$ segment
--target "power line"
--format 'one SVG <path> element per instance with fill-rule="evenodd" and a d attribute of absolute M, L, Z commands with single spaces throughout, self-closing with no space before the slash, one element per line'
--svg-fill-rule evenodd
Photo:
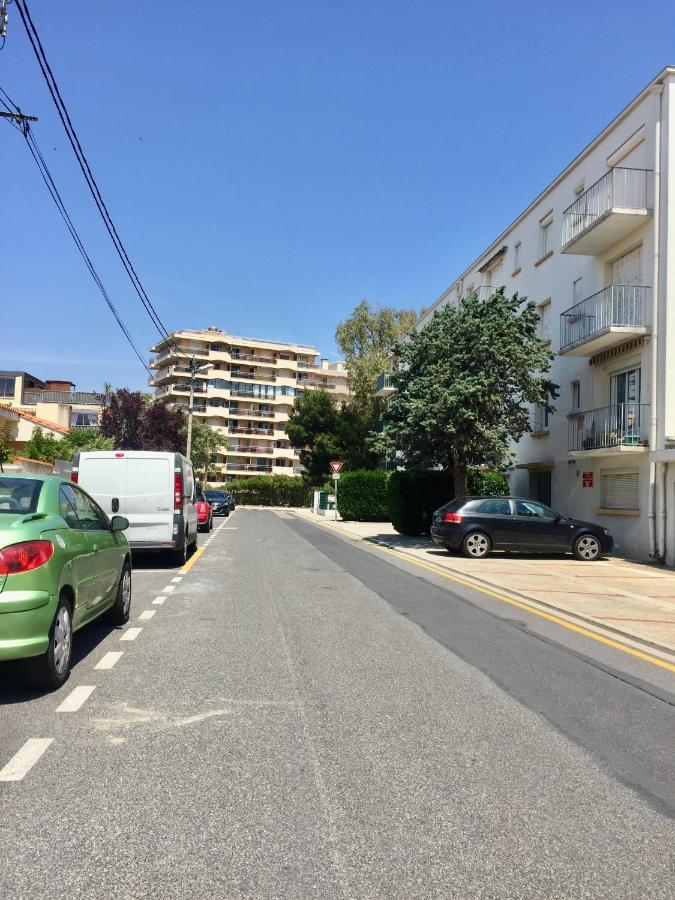
<path fill-rule="evenodd" d="M 41 176 L 79 251 L 92 277 L 122 332 L 141 363 L 148 373 L 152 375 L 142 355 L 135 344 L 126 326 L 109 296 L 85 248 L 68 212 L 36 140 L 33 135 L 27 122 L 21 127 L 10 120 L 6 120 L 15 127 L 22 132 L 29 150 L 37 166 Z M 0 103 L 8 109 L 8 105 L 0 98 Z"/>
<path fill-rule="evenodd" d="M 76 158 L 102 219 L 119 257 L 143 306 L 163 340 L 168 340 L 170 345 L 178 355 L 188 358 L 175 344 L 146 292 L 122 242 L 98 187 L 67 110 L 25 0 L 16 0 L 16 4 L 26 32 L 55 106 Z"/>

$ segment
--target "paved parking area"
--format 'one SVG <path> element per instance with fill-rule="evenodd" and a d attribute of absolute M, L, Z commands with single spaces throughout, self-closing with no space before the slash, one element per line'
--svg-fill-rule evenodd
<path fill-rule="evenodd" d="M 675 572 L 657 566 L 635 563 L 616 557 L 609 557 L 591 564 L 564 557 L 548 555 L 496 553 L 484 560 L 473 560 L 449 553 L 424 537 L 412 538 L 398 534 L 390 523 L 338 522 L 314 515 L 310 510 L 295 510 L 296 514 L 355 538 L 388 546 L 456 574 L 516 594 L 658 648 L 675 654 Z"/>

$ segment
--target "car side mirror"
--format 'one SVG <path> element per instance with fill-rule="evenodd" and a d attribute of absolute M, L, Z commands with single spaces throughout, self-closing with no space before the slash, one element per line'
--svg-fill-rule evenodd
<path fill-rule="evenodd" d="M 111 530 L 114 532 L 121 532 L 127 530 L 129 527 L 129 521 L 126 517 L 118 515 L 114 515 L 111 520 Z"/>
<path fill-rule="evenodd" d="M 556 513 L 554 517 L 554 521 L 557 522 L 561 521 L 563 517 L 558 513 Z"/>

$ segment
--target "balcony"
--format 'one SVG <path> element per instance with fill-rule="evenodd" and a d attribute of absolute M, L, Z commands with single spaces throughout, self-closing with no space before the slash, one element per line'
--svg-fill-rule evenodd
<path fill-rule="evenodd" d="M 563 213 L 562 245 L 561 252 L 570 254 L 595 255 L 602 254 L 645 222 L 651 215 L 652 172 L 649 170 L 615 167 L 584 192 Z"/>
<path fill-rule="evenodd" d="M 247 435 L 251 435 L 274 436 L 274 428 L 242 427 L 228 427 L 228 434 Z"/>
<path fill-rule="evenodd" d="M 392 382 L 390 373 L 384 373 L 379 375 L 376 382 L 375 391 L 376 396 L 383 397 L 388 397 L 396 393 L 396 389 Z"/>
<path fill-rule="evenodd" d="M 232 380 L 239 379 L 253 380 L 267 382 L 275 382 L 277 379 L 274 374 L 261 374 L 253 372 L 248 372 L 231 369 L 230 374 Z"/>
<path fill-rule="evenodd" d="M 321 367 L 319 364 L 298 360 L 297 365 L 299 369 L 321 370 Z"/>
<path fill-rule="evenodd" d="M 630 338 L 647 334 L 649 330 L 647 324 L 647 311 L 651 288 L 643 286 L 623 285 L 610 285 L 562 313 L 560 317 L 560 353 L 575 356 L 587 356 L 618 345 Z"/>
<path fill-rule="evenodd" d="M 229 415 L 233 416 L 245 416 L 252 419 L 259 418 L 274 419 L 276 415 L 274 412 L 261 411 L 254 407 L 230 407 L 229 411 Z"/>
<path fill-rule="evenodd" d="M 325 390 L 335 390 L 335 384 L 325 382 L 321 380 L 307 378 L 309 379 L 298 379 L 297 384 L 300 387 L 314 387 L 321 388 Z"/>
<path fill-rule="evenodd" d="M 246 456 L 250 454 L 265 454 L 271 456 L 273 455 L 273 447 L 268 445 L 256 445 L 250 446 L 236 445 L 229 448 L 229 452 L 237 455 Z"/>
<path fill-rule="evenodd" d="M 645 452 L 648 447 L 649 413 L 649 404 L 625 403 L 576 413 L 569 416 L 569 455 L 581 457 L 607 455 L 611 454 Z"/>
<path fill-rule="evenodd" d="M 263 365 L 275 364 L 277 361 L 274 356 L 264 355 L 257 355 L 250 353 L 239 353 L 237 354 L 232 354 L 231 358 L 233 362 L 238 361 L 246 361 Z"/>
<path fill-rule="evenodd" d="M 234 462 L 230 462 L 228 461 L 225 466 L 226 471 L 240 471 L 257 473 L 262 474 L 272 474 L 272 465 L 262 465 Z"/>

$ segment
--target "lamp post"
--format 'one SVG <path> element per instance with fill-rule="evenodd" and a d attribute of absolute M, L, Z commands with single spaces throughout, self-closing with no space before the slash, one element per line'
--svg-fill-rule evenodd
<path fill-rule="evenodd" d="M 212 368 L 212 364 L 209 363 L 198 365 L 194 356 L 192 356 L 190 362 L 190 391 L 188 411 L 188 429 L 187 436 L 186 457 L 190 459 L 192 443 L 192 427 L 195 381 L 195 375 L 200 372 L 205 372 L 210 368 Z"/>

